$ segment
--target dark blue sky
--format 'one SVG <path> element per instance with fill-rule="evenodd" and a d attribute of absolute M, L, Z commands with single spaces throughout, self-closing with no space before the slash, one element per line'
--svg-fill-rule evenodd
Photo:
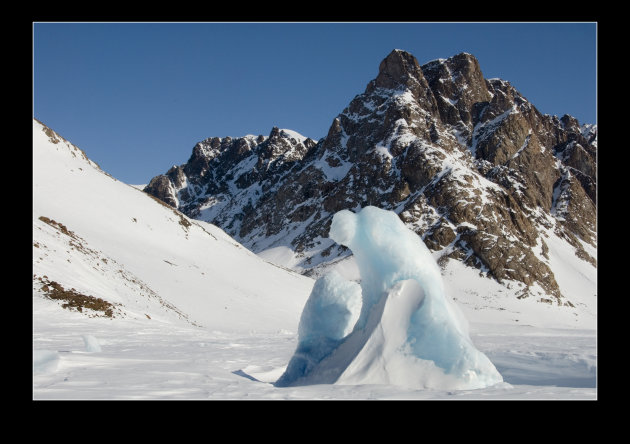
<path fill-rule="evenodd" d="M 292 129 L 316 140 L 325 136 L 334 117 L 377 75 L 379 63 L 393 48 L 411 52 L 422 63 L 468 51 L 479 60 L 484 77 L 508 80 L 544 114 L 570 114 L 583 123 L 596 123 L 597 23 L 33 23 L 33 115 L 86 152 L 88 156 L 115 178 L 130 184 L 143 184 L 172 166 L 187 161 L 196 142 L 211 137 L 268 134 L 273 126 Z"/>

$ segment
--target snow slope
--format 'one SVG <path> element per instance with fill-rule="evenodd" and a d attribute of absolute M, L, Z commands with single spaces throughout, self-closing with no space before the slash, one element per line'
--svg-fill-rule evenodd
<path fill-rule="evenodd" d="M 381 384 L 346 385 L 334 384 L 281 388 L 272 385 L 281 375 L 296 348 L 299 317 L 315 281 L 268 263 L 245 249 L 217 227 L 182 216 L 133 187 L 113 179 L 86 158 L 82 152 L 37 121 L 33 122 L 33 399 L 517 399 L 596 399 L 597 359 L 595 328 L 568 328 L 562 324 L 534 325 L 522 321 L 535 317 L 519 306 L 520 323 L 496 308 L 487 310 L 473 292 L 478 290 L 448 276 L 459 271 L 447 268 L 445 284 L 470 321 L 470 334 L 474 343 L 495 365 L 504 378 L 504 384 L 481 390 L 420 390 Z M 112 304 L 112 318 L 97 310 L 61 308 L 64 301 L 49 300 L 43 287 L 53 281 L 67 289 Z M 336 268 L 350 273 L 354 266 L 346 261 Z"/>
<path fill-rule="evenodd" d="M 189 219 L 140 191 L 105 174 L 78 149 L 60 138 L 54 144 L 40 123 L 35 121 L 33 136 L 34 161 L 33 166 L 33 273 L 61 283 L 64 288 L 74 288 L 80 292 L 120 305 L 120 316 L 147 321 L 181 322 L 222 331 L 264 331 L 296 328 L 297 317 L 312 287 L 312 280 L 265 262 L 241 246 L 215 226 Z M 56 225 L 40 220 L 41 216 L 64 226 L 74 237 L 64 234 Z M 36 297 L 38 307 L 42 297 Z"/>

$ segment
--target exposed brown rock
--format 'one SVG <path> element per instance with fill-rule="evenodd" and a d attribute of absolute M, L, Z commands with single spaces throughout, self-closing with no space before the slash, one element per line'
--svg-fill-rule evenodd
<path fill-rule="evenodd" d="M 153 178 L 144 189 L 145 192 L 161 200 L 171 206 L 177 209 L 178 203 L 175 196 L 173 185 L 168 175 L 161 175 Z"/>

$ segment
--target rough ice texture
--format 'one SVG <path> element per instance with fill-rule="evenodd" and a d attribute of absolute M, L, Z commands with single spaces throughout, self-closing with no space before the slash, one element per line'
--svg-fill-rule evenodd
<path fill-rule="evenodd" d="M 360 292 L 362 305 L 356 322 L 350 332 L 349 323 L 356 317 L 358 290 L 357 284 L 346 281 L 339 275 L 325 275 L 317 281 L 303 311 L 300 321 L 298 347 L 285 372 L 275 385 L 282 386 L 328 383 L 351 384 L 392 384 L 417 388 L 448 389 L 471 389 L 487 387 L 503 381 L 502 377 L 487 357 L 475 347 L 469 336 L 465 318 L 445 293 L 440 270 L 428 249 L 419 237 L 405 226 L 395 213 L 367 206 L 357 213 L 346 210 L 335 213 L 329 235 L 335 241 L 350 248 L 354 254 L 361 276 Z"/>

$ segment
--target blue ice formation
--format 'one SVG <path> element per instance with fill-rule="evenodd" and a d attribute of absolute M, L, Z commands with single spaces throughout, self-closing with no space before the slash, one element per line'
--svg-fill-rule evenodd
<path fill-rule="evenodd" d="M 317 280 L 302 312 L 298 329 L 298 346 L 284 374 L 276 383 L 277 386 L 285 386 L 296 380 L 301 376 L 310 374 L 320 361 L 331 353 L 351 331 L 358 317 L 361 306 L 361 288 L 356 282 L 347 281 L 334 270 Z"/>
<path fill-rule="evenodd" d="M 351 384 L 391 384 L 417 388 L 448 389 L 471 389 L 487 387 L 502 382 L 502 377 L 488 358 L 474 346 L 468 334 L 466 321 L 455 305 L 446 295 L 439 267 L 418 235 L 406 228 L 395 213 L 372 207 L 366 207 L 356 213 L 344 209 L 334 215 L 329 235 L 334 241 L 351 249 L 359 269 L 361 280 L 360 285 L 345 280 L 334 271 L 317 280 L 300 318 L 297 349 L 276 386 L 293 386 L 326 383 Z"/>

